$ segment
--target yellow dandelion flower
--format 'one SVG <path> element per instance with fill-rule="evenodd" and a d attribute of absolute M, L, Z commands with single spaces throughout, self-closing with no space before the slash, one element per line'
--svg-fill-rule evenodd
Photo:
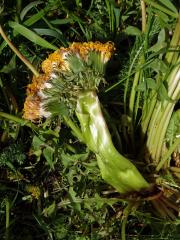
<path fill-rule="evenodd" d="M 81 43 L 75 42 L 70 46 L 70 50 L 73 52 L 79 53 L 82 58 L 86 60 L 90 51 L 94 51 L 101 54 L 101 58 L 104 63 L 105 63 L 109 60 L 112 55 L 112 54 L 115 49 L 114 44 L 112 42 L 108 42 L 104 44 L 99 42 L 89 42 Z"/>
<path fill-rule="evenodd" d="M 58 70 L 66 70 L 67 67 L 65 66 L 67 65 L 64 59 L 64 54 L 67 50 L 64 48 L 60 48 L 60 49 L 49 55 L 49 57 L 44 61 L 42 63 L 41 68 L 42 66 L 42 70 L 45 74 L 49 74 L 53 72 L 51 71 Z"/>
<path fill-rule="evenodd" d="M 48 81 L 49 79 L 49 75 L 45 74 L 41 74 L 37 77 L 33 76 L 32 83 L 27 86 L 27 95 L 31 95 L 38 92 L 39 90 L 43 88 L 44 83 Z"/>
<path fill-rule="evenodd" d="M 39 97 L 36 95 L 28 95 L 25 101 L 24 105 L 24 109 L 23 112 L 24 110 L 23 118 L 29 120 L 33 121 L 39 119 L 40 117 L 40 97 Z"/>
<path fill-rule="evenodd" d="M 43 107 L 43 103 L 46 97 L 44 94 L 43 89 L 47 89 L 52 87 L 51 83 L 47 81 L 57 78 L 59 72 L 70 71 L 70 63 L 68 57 L 70 55 L 74 55 L 80 58 L 84 61 L 88 61 L 88 54 L 93 51 L 100 54 L 102 63 L 106 63 L 110 58 L 115 48 L 113 43 L 109 42 L 104 44 L 99 42 L 83 42 L 85 43 L 74 42 L 67 48 L 62 47 L 58 50 L 48 56 L 46 60 L 42 62 L 41 67 L 43 73 L 37 77 L 33 76 L 32 83 L 27 86 L 27 97 L 24 104 L 24 111 L 23 118 L 33 121 L 38 119 L 42 117 L 48 117 L 52 114 L 46 111 Z"/>

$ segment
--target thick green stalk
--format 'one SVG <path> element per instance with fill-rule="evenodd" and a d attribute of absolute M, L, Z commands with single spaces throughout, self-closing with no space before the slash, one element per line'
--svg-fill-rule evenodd
<path fill-rule="evenodd" d="M 168 79 L 167 80 L 170 85 L 169 84 L 169 89 L 168 93 L 169 97 L 173 100 L 173 102 L 165 101 L 163 103 L 159 101 L 157 101 L 156 105 L 153 112 L 151 120 L 149 125 L 148 134 L 147 147 L 151 155 L 152 159 L 156 159 L 157 163 L 160 160 L 161 154 L 160 155 L 163 144 L 163 140 L 171 117 L 171 114 L 180 94 L 180 67 L 177 65 L 172 71 L 169 75 Z"/>
<path fill-rule="evenodd" d="M 158 139 L 156 136 L 155 141 L 156 150 L 155 153 L 155 159 L 159 160 L 161 156 L 161 153 L 163 145 L 164 139 L 167 129 L 170 120 L 173 112 L 176 101 L 180 96 L 180 83 L 179 81 L 179 86 L 177 85 L 176 91 L 174 93 L 172 97 L 172 98 L 174 101 L 174 103 L 169 103 L 166 108 L 162 117 L 162 119 L 159 125 L 159 129 L 161 129 L 160 134 Z M 180 81 L 180 78 L 179 79 Z"/>
<path fill-rule="evenodd" d="M 98 163 L 103 179 L 113 186 L 118 191 L 121 193 L 125 193 L 133 191 L 138 191 L 141 189 L 148 188 L 149 185 L 131 161 L 126 158 L 119 153 L 114 146 L 108 129 L 101 110 L 100 105 L 99 99 L 94 91 L 88 91 L 80 94 L 78 98 L 77 103 L 76 114 L 79 120 L 85 143 L 87 144 L 88 148 L 96 154 L 97 159 Z"/>
<path fill-rule="evenodd" d="M 139 94 L 136 89 L 138 85 L 141 80 L 142 76 L 142 70 L 140 70 L 136 72 L 133 80 L 133 84 L 131 90 L 129 104 L 129 114 L 131 121 L 131 131 L 130 133 L 133 152 L 135 152 L 135 147 L 134 136 L 135 132 L 134 128 L 134 124 L 136 120 L 136 116 L 138 103 L 139 99 L 137 95 Z M 140 63 L 141 63 L 143 58 L 144 57 L 140 58 Z"/>
<path fill-rule="evenodd" d="M 142 142 L 143 142 L 146 132 L 148 128 L 148 127 L 152 114 L 157 101 L 157 94 L 155 90 L 152 90 L 148 99 L 146 101 L 145 99 L 145 104 L 143 105 L 142 118 L 141 127 L 142 125 Z"/>
<path fill-rule="evenodd" d="M 178 20 L 176 24 L 176 25 L 173 36 L 171 40 L 170 47 L 174 48 L 173 49 L 178 46 L 178 44 L 180 40 L 180 12 L 179 10 Z M 169 64 L 173 62 L 174 56 L 174 52 L 175 54 L 177 53 L 173 51 L 169 51 L 166 55 L 165 60 L 166 58 L 166 60 Z"/>
<path fill-rule="evenodd" d="M 139 81 L 141 77 L 142 74 L 140 73 L 142 73 L 140 69 L 139 71 L 137 71 L 133 80 L 133 83 L 130 96 L 129 105 L 129 114 L 133 119 L 134 107 L 135 103 L 135 99 L 137 92 L 136 88 L 139 83 Z M 140 62 L 142 62 L 141 60 Z"/>
<path fill-rule="evenodd" d="M 145 136 L 146 131 L 148 130 L 148 142 L 151 141 L 151 138 L 156 130 L 155 124 L 154 124 L 157 117 L 159 117 L 158 122 L 160 118 L 161 119 L 160 115 L 160 111 L 162 108 L 161 104 L 157 99 L 157 94 L 155 90 L 152 90 L 150 94 L 150 96 L 145 103 L 143 107 L 143 113 L 141 125 L 142 127 L 142 134 Z M 179 68 L 177 65 L 176 67 L 174 67 L 169 75 L 168 79 L 167 79 L 169 91 L 168 89 L 168 95 L 171 97 L 176 88 L 179 81 L 179 76 L 178 78 L 179 72 L 178 74 Z M 180 62 L 180 56 L 177 60 L 177 62 Z M 167 106 L 163 105 L 164 108 L 167 108 L 165 107 Z"/>
<path fill-rule="evenodd" d="M 125 83 L 124 98 L 124 112 L 126 115 L 127 109 L 126 109 L 127 107 L 127 96 L 128 90 L 130 79 L 130 77 L 132 74 L 133 67 L 136 61 L 139 57 L 141 53 L 143 47 L 143 43 L 139 48 L 134 58 L 133 59 L 128 71 L 128 76 Z M 139 69 L 138 73 L 140 71 Z M 116 86 L 115 84 L 114 86 Z"/>
<path fill-rule="evenodd" d="M 159 125 L 159 129 L 161 129 L 162 130 L 157 132 L 159 133 L 154 140 L 154 151 L 151 157 L 153 158 L 151 159 L 155 159 L 156 162 L 160 162 L 158 161 L 160 160 L 163 148 L 164 139 L 168 125 L 169 125 L 169 122 L 171 118 L 174 107 L 175 106 L 169 106 L 169 107 L 166 111 L 163 116 L 163 118 Z"/>
<path fill-rule="evenodd" d="M 153 96 L 151 100 L 147 100 L 143 108 L 143 113 L 141 125 L 142 127 L 142 133 L 143 135 L 142 140 L 143 140 L 146 133 L 147 133 L 147 147 L 151 153 L 155 156 L 156 152 L 156 147 L 160 148 L 156 141 L 158 135 L 160 136 L 161 134 L 161 138 L 162 140 L 162 135 L 161 133 L 165 123 L 166 121 L 166 126 L 167 124 L 167 118 L 164 123 L 162 121 L 163 115 L 165 111 L 165 110 L 169 104 L 174 104 L 167 101 L 163 103 L 159 101 L 158 102 L 157 95 L 153 89 L 151 93 L 151 96 Z M 167 53 L 165 57 L 165 58 L 168 63 L 170 69 L 173 65 L 174 66 L 169 75 L 166 81 L 168 85 L 168 94 L 171 99 L 175 90 L 177 91 L 178 84 L 179 80 L 179 68 L 178 63 L 179 65 L 180 59 L 178 50 L 178 46 L 180 42 L 180 12 L 178 18 L 178 19 L 172 39 L 170 44 L 170 48 L 171 48 Z M 177 94 L 174 99 L 177 100 L 178 94 Z M 161 151 L 160 149 L 157 152 Z M 147 109 L 147 113 L 146 111 L 145 109 Z M 161 126 L 160 128 L 160 124 L 161 122 Z M 148 110 L 147 108 L 148 105 Z M 158 155 L 159 157 L 159 152 Z"/>

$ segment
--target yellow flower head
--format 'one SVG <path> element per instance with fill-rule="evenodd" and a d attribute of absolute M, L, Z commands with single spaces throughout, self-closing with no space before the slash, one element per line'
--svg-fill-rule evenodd
<path fill-rule="evenodd" d="M 89 42 L 81 43 L 75 42 L 70 46 L 70 50 L 75 53 L 79 53 L 80 57 L 81 57 L 86 60 L 88 56 L 89 52 L 93 51 L 101 54 L 101 59 L 103 63 L 105 63 L 111 58 L 113 51 L 114 53 L 115 48 L 113 43 L 112 42 L 108 42 L 104 44 L 99 42 Z"/>
<path fill-rule="evenodd" d="M 46 74 L 50 74 L 55 70 L 66 70 L 66 64 L 63 58 L 62 50 L 64 48 L 61 48 L 61 49 L 56 51 L 48 56 L 48 58 L 44 61 L 42 63 L 41 68 L 42 66 L 42 71 Z"/>
<path fill-rule="evenodd" d="M 40 115 L 40 98 L 36 95 L 28 95 L 24 104 L 24 111 L 23 118 L 30 120 L 34 120 L 39 119 Z"/>
<path fill-rule="evenodd" d="M 83 42 L 85 43 L 74 42 L 67 48 L 62 47 L 58 50 L 48 56 L 46 60 L 42 62 L 41 66 L 42 72 L 38 77 L 33 77 L 32 83 L 27 86 L 27 97 L 24 104 L 24 111 L 23 118 L 33 121 L 38 119 L 42 117 L 48 117 L 52 114 L 45 110 L 44 107 L 43 102 L 46 97 L 43 91 L 45 89 L 52 88 L 50 81 L 57 78 L 59 73 L 63 73 L 70 72 L 71 68 L 69 60 L 69 56 L 74 56 L 83 61 L 87 63 L 91 52 L 94 52 L 100 54 L 100 59 L 103 65 L 109 60 L 114 50 L 115 50 L 113 42 L 108 42 L 104 44 L 99 42 Z M 79 88 L 78 84 L 76 88 Z"/>

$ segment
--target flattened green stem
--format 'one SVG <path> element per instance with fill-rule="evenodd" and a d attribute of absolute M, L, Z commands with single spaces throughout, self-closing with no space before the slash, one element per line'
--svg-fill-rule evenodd
<path fill-rule="evenodd" d="M 103 179 L 110 184 L 121 193 L 125 193 L 133 191 L 138 191 L 145 188 L 149 188 L 149 185 L 131 161 L 126 158 L 119 153 L 114 146 L 100 107 L 100 103 L 98 97 L 95 92 L 91 91 L 87 91 L 80 94 L 78 98 L 77 103 L 76 114 L 80 123 L 83 136 L 85 142 L 90 150 L 94 152 L 96 155 L 98 163 Z"/>

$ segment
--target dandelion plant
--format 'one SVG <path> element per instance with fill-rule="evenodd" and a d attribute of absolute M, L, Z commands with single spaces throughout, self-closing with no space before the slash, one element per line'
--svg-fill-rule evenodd
<path fill-rule="evenodd" d="M 75 135 L 84 143 L 85 143 L 90 150 L 95 153 L 103 179 L 115 188 L 119 193 L 126 193 L 148 188 L 150 186 L 131 161 L 119 153 L 114 146 L 109 131 L 102 113 L 99 99 L 97 94 L 99 86 L 105 82 L 105 73 L 106 65 L 114 50 L 114 45 L 110 41 L 104 44 L 97 42 L 89 42 L 87 43 L 74 43 L 68 48 L 61 48 L 50 55 L 42 64 L 42 72 L 38 77 L 34 76 L 31 84 L 27 88 L 27 97 L 24 106 L 24 118 L 34 121 L 40 118 L 48 118 L 56 114 L 60 115 L 73 130 Z M 74 113 L 78 120 L 80 129 L 73 120 Z"/>

